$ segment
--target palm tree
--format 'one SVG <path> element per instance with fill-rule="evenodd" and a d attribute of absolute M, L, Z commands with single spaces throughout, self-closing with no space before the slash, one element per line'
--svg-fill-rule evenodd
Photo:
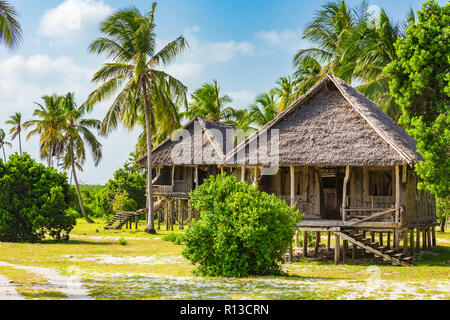
<path fill-rule="evenodd" d="M 156 3 L 153 3 L 151 12 L 143 14 L 136 8 L 132 7 L 114 12 L 101 25 L 101 32 L 106 35 L 97 39 L 90 45 L 90 51 L 99 54 L 106 53 L 114 62 L 104 64 L 94 76 L 92 81 L 101 85 L 88 97 L 88 103 L 92 105 L 118 93 L 111 105 L 101 125 L 102 133 L 106 134 L 117 128 L 120 120 L 126 125 L 128 117 L 132 114 L 136 115 L 143 114 L 145 119 L 146 143 L 148 152 L 147 163 L 147 189 L 148 224 L 145 231 L 149 233 L 155 233 L 152 182 L 152 129 L 152 114 L 165 114 L 165 117 L 173 117 L 176 112 L 166 92 L 171 91 L 171 97 L 175 97 L 186 105 L 186 87 L 179 81 L 165 72 L 156 69 L 157 67 L 167 65 L 172 61 L 189 46 L 182 35 L 156 53 L 156 40 L 154 16 Z"/>
<path fill-rule="evenodd" d="M 274 89 L 274 90 L 277 95 L 280 99 L 278 112 L 281 112 L 285 110 L 293 100 L 293 96 L 295 87 L 295 81 L 292 80 L 290 76 L 286 76 L 288 77 L 282 77 L 275 83 L 279 86 Z"/>
<path fill-rule="evenodd" d="M 18 18 L 18 14 L 14 7 L 4 0 L 0 0 L 0 44 L 4 43 L 8 48 L 13 49 L 17 47 L 22 39 L 22 32 L 21 27 L 17 19 Z"/>
<path fill-rule="evenodd" d="M 236 130 L 232 138 L 234 143 L 238 143 L 245 139 L 257 130 L 256 128 L 252 126 L 252 116 L 249 110 L 245 109 L 238 109 L 233 111 L 231 118 L 227 122 L 228 124 L 232 124 Z"/>
<path fill-rule="evenodd" d="M 6 155 L 4 147 L 5 145 L 11 147 L 11 143 L 5 141 L 5 137 L 6 137 L 5 133 L 3 129 L 0 129 L 0 147 L 2 148 L 5 164 L 7 160 L 6 157 Z"/>
<path fill-rule="evenodd" d="M 76 172 L 78 168 L 81 172 L 86 159 L 86 143 L 89 148 L 96 167 L 102 158 L 102 146 L 90 129 L 100 130 L 100 120 L 84 118 L 86 114 L 92 111 L 92 108 L 86 103 L 79 106 L 76 105 L 73 93 L 68 93 L 64 98 L 63 106 L 64 116 L 66 121 L 62 131 L 62 139 L 57 143 L 56 150 L 56 155 L 60 162 L 61 167 L 65 170 L 71 169 L 79 202 L 80 208 L 84 217 L 88 223 L 94 223 L 87 215 L 83 204 Z"/>
<path fill-rule="evenodd" d="M 55 149 L 58 142 L 62 140 L 63 137 L 61 133 L 66 121 L 63 107 L 64 97 L 54 94 L 52 95 L 48 95 L 41 97 L 45 104 L 35 103 L 38 107 L 34 112 L 33 116 L 39 118 L 25 122 L 22 126 L 26 129 L 32 129 L 26 136 L 27 139 L 34 135 L 40 135 L 40 155 L 41 159 L 47 159 L 49 167 L 52 163 L 52 159 L 55 155 Z"/>
<path fill-rule="evenodd" d="M 231 118 L 234 110 L 226 104 L 233 102 L 232 99 L 227 95 L 221 95 L 219 86 L 217 80 L 213 80 L 213 82 L 204 84 L 191 95 L 192 101 L 189 105 L 184 115 L 190 119 L 194 118 L 196 116 L 200 116 L 215 121 L 227 120 Z"/>
<path fill-rule="evenodd" d="M 19 139 L 19 147 L 20 155 L 22 155 L 22 145 L 21 141 L 22 121 L 22 114 L 17 112 L 9 118 L 10 119 L 6 121 L 6 124 L 9 124 L 13 126 L 10 130 L 10 134 L 12 135 L 12 140 L 14 140 L 17 136 Z"/>
<path fill-rule="evenodd" d="M 279 107 L 278 102 L 276 98 L 276 94 L 274 90 L 273 90 L 268 93 L 261 94 L 256 98 L 255 103 L 251 105 L 249 110 L 251 118 L 251 122 L 255 124 L 259 127 L 263 127 L 266 124 L 271 121 L 277 116 Z"/>

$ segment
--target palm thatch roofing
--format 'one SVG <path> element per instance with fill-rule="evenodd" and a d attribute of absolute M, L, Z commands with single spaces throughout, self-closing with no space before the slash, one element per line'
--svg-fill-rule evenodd
<path fill-rule="evenodd" d="M 226 136 L 232 133 L 227 131 L 234 131 L 234 126 L 228 124 L 220 123 L 204 118 L 197 116 L 191 120 L 182 128 L 186 135 L 176 133 L 165 140 L 152 151 L 152 165 L 156 167 L 161 166 L 183 165 L 187 166 L 192 165 L 218 165 L 223 163 L 227 148 Z M 147 155 L 138 160 L 138 164 L 142 167 L 147 167 Z M 228 147 L 228 151 L 233 147 Z"/>
<path fill-rule="evenodd" d="M 225 159 L 227 164 L 236 163 L 239 153 L 245 157 L 245 164 L 269 165 L 270 159 L 266 154 L 271 152 L 271 144 L 268 142 L 268 151 L 261 148 L 259 136 L 267 135 L 269 141 L 274 141 L 271 136 L 272 129 L 279 129 L 279 166 L 303 165 L 314 166 L 389 166 L 405 164 L 411 165 L 421 160 L 421 156 L 416 152 L 416 141 L 411 137 L 390 118 L 374 103 L 342 80 L 332 75 L 328 75 L 324 79 L 311 88 L 307 93 L 269 123 L 236 147 Z"/>

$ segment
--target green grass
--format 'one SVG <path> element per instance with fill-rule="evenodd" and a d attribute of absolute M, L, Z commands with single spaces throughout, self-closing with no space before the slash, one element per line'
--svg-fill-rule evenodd
<path fill-rule="evenodd" d="M 182 246 L 162 239 L 175 240 L 183 233 L 175 226 L 174 233 L 164 230 L 165 226 L 155 235 L 150 235 L 142 231 L 145 226 L 144 220 L 139 223 L 139 230 L 103 230 L 106 221 L 96 220 L 96 224 L 88 224 L 80 218 L 68 243 L 56 243 L 50 240 L 40 244 L 10 243 L 0 243 L 0 261 L 18 265 L 37 266 L 56 269 L 63 275 L 69 276 L 74 269 L 78 270 L 82 282 L 93 298 L 100 299 L 302 299 L 339 299 L 343 298 L 366 299 L 386 298 L 393 299 L 404 299 L 413 298 L 422 299 L 439 298 L 450 299 L 449 288 L 450 268 L 450 243 L 444 241 L 450 238 L 450 233 L 437 233 L 438 245 L 415 262 L 415 266 L 409 268 L 386 265 L 377 265 L 373 267 L 349 261 L 345 264 L 335 266 L 331 263 L 303 261 L 284 265 L 288 275 L 283 277 L 255 277 L 236 279 L 194 277 L 192 274 L 193 266 L 181 257 Z M 44 277 L 10 267 L 0 267 L 0 274 L 14 281 L 18 292 L 28 299 L 66 299 L 64 292 L 46 286 L 47 281 Z M 126 239 L 127 245 L 117 244 L 120 237 Z"/>

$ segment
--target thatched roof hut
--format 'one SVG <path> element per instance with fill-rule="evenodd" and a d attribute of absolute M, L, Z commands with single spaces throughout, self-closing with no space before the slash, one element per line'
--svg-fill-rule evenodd
<path fill-rule="evenodd" d="M 191 120 L 182 128 L 186 134 L 185 136 L 179 132 L 168 138 L 152 150 L 152 162 L 154 167 L 161 166 L 184 165 L 186 166 L 193 165 L 217 165 L 223 163 L 226 151 L 227 144 L 226 142 L 227 130 L 233 130 L 234 126 L 228 124 L 220 123 L 198 116 Z M 147 155 L 138 160 L 138 164 L 142 167 L 146 167 L 147 161 Z M 187 150 L 191 150 L 190 154 L 182 154 Z M 194 152 L 194 149 L 198 150 L 201 149 L 202 153 Z M 201 146 L 201 148 L 196 148 L 196 146 Z"/>
<path fill-rule="evenodd" d="M 227 163 L 231 163 L 236 157 L 237 153 L 246 147 L 246 163 L 261 165 L 267 164 L 259 160 L 257 147 L 250 151 L 249 145 L 263 134 L 267 134 L 270 140 L 271 129 L 278 129 L 280 135 L 279 152 L 280 166 L 300 165 L 317 166 L 389 166 L 416 163 L 422 159 L 416 151 L 416 142 L 374 103 L 342 80 L 332 75 L 329 75 L 313 87 L 304 95 L 276 118 L 235 148 L 226 158 Z"/>

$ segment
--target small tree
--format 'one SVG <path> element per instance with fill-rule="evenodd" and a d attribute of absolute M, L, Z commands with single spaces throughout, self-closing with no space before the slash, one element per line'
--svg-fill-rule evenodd
<path fill-rule="evenodd" d="M 450 197 L 448 197 L 443 199 L 439 198 L 436 199 L 436 211 L 440 224 L 440 226 L 441 232 L 445 232 L 445 228 L 447 221 L 447 220 L 450 216 Z"/>
<path fill-rule="evenodd" d="M 42 240 L 47 234 L 57 240 L 67 240 L 72 229 L 76 222 L 76 216 L 69 208 L 69 203 L 73 200 L 66 174 L 58 173 L 56 169 L 39 164 L 25 153 L 22 157 L 16 154 L 11 156 L 8 162 L 4 165 L 0 160 L 0 241 L 19 242 L 37 242 Z"/>
<path fill-rule="evenodd" d="M 239 277 L 251 275 L 259 275 L 280 274 L 283 254 L 287 252 L 290 245 L 300 218 L 298 211 L 287 205 L 281 198 L 261 192 L 254 187 L 242 182 L 238 182 L 235 177 L 223 175 L 209 179 L 191 193 L 192 207 L 199 211 L 201 220 L 192 222 L 183 239 L 186 245 L 183 255 L 193 263 L 198 265 L 195 273 L 206 276 L 222 276 Z"/>

